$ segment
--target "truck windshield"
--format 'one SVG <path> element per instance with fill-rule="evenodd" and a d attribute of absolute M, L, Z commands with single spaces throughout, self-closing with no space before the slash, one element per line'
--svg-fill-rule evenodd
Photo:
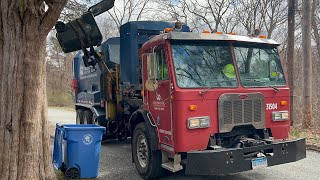
<path fill-rule="evenodd" d="M 278 86 L 284 86 L 286 83 L 278 52 L 276 47 L 263 46 L 246 46 L 234 44 L 234 51 L 238 69 L 240 77 L 241 83 L 244 87 L 257 87 Z"/>
<path fill-rule="evenodd" d="M 172 46 L 172 53 L 175 72 L 176 76 L 177 84 L 180 88 L 191 88 L 230 87 L 237 87 L 238 85 L 230 48 L 229 43 L 212 43 L 214 42 L 197 44 L 184 43 L 184 44 L 176 42 Z"/>

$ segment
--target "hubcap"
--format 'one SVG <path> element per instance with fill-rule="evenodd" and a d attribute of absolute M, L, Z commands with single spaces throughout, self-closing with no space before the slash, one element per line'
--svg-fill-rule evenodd
<path fill-rule="evenodd" d="M 148 147 L 146 139 L 144 135 L 140 135 L 137 140 L 137 155 L 139 163 L 142 167 L 146 167 L 148 162 Z"/>

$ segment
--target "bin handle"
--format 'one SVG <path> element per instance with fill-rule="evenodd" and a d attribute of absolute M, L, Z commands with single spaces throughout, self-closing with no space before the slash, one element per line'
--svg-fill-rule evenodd
<path fill-rule="evenodd" d="M 62 148 L 62 141 L 64 133 L 63 125 L 59 125 L 57 122 L 56 127 L 55 134 L 54 145 L 53 158 L 53 162 L 52 162 L 56 170 L 60 169 L 62 166 L 62 159 L 63 155 Z"/>

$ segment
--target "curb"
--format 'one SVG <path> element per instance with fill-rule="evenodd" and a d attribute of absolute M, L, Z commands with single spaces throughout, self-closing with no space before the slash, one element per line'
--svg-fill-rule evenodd
<path fill-rule="evenodd" d="M 307 150 L 312 150 L 313 151 L 320 152 L 320 146 L 313 145 L 309 145 L 307 144 L 306 146 Z"/>

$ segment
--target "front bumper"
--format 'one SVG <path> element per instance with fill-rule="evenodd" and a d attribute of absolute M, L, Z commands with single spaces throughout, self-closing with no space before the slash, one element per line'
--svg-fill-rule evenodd
<path fill-rule="evenodd" d="M 191 175 L 222 175 L 244 171 L 252 170 L 252 158 L 246 158 L 244 154 L 265 150 L 273 152 L 273 156 L 267 156 L 268 166 L 271 166 L 288 163 L 297 161 L 306 157 L 306 143 L 304 138 L 295 140 L 273 142 L 269 144 L 261 146 L 257 146 L 248 148 L 232 148 L 226 149 L 210 150 L 196 151 L 187 153 L 186 168 L 186 174 Z"/>

